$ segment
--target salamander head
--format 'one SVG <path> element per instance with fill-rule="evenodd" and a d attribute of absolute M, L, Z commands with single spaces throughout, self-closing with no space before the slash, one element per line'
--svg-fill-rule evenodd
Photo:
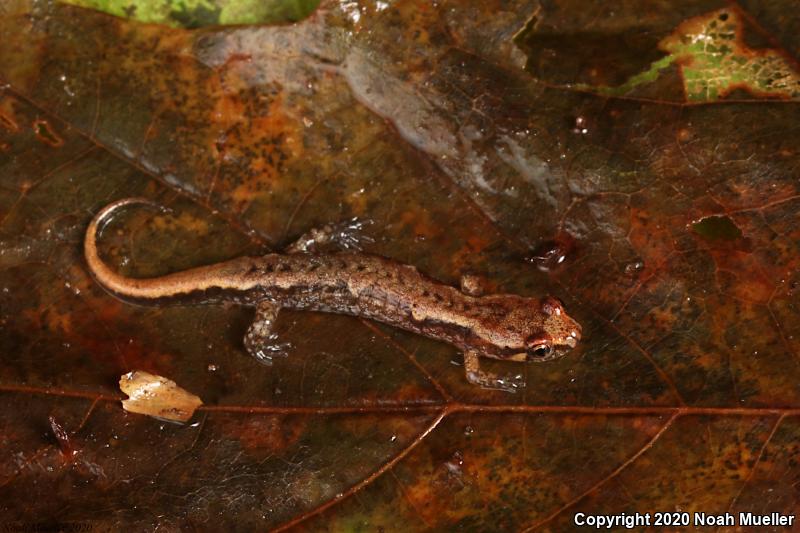
<path fill-rule="evenodd" d="M 580 325 L 566 313 L 560 300 L 548 296 L 541 301 L 541 312 L 545 317 L 541 331 L 534 331 L 525 340 L 525 349 L 526 360 L 540 362 L 554 359 L 562 356 L 575 347 L 581 338 L 582 329 Z"/>
<path fill-rule="evenodd" d="M 502 303 L 506 311 L 503 316 L 493 319 L 479 335 L 484 346 L 478 349 L 486 356 L 504 360 L 542 362 L 559 358 L 576 346 L 581 337 L 582 327 L 564 311 L 563 305 L 557 298 L 547 297 L 542 299 L 505 296 L 487 297 L 490 298 L 503 298 Z"/>

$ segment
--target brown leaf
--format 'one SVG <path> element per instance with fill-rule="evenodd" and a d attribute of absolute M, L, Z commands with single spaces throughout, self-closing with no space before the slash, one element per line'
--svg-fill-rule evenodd
<path fill-rule="evenodd" d="M 724 83 L 718 101 L 686 99 L 687 63 L 674 62 L 630 91 L 607 95 L 597 88 L 622 86 L 668 54 L 658 44 L 724 8 L 736 12 L 736 51 L 777 59 L 794 71 L 800 36 L 789 3 L 506 1 L 324 1 L 310 17 L 297 24 L 179 30 L 131 22 L 57 3 L 17 1 L 0 6 L 0 393 L 0 523 L 77 522 L 97 529 L 302 530 L 573 530 L 575 513 L 794 511 L 797 507 L 800 319 L 796 303 L 800 271 L 798 103 Z M 583 326 L 583 343 L 565 358 L 546 364 L 486 363 L 491 370 L 525 375 L 526 391 L 515 396 L 466 384 L 459 354 L 449 346 L 354 317 L 282 311 L 276 329 L 292 352 L 266 368 L 245 354 L 241 342 L 252 312 L 235 306 L 139 307 L 121 303 L 94 284 L 82 260 L 80 243 L 90 217 L 111 200 L 141 195 L 171 208 L 171 214 L 131 208 L 109 223 L 100 237 L 100 253 L 115 269 L 132 276 L 151 276 L 283 247 L 310 228 L 355 217 L 375 223 L 365 226 L 365 250 L 402 261 L 454 286 L 463 272 L 487 277 L 492 290 L 559 297 Z M 116 382 L 130 367 L 169 377 L 206 399 L 195 423 L 178 426 L 122 412 Z"/>

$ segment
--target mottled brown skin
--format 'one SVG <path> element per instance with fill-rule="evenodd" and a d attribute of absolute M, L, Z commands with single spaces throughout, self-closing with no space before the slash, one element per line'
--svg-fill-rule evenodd
<path fill-rule="evenodd" d="M 449 343 L 464 351 L 467 379 L 485 387 L 512 390 L 524 386 L 518 378 L 501 378 L 479 370 L 478 356 L 514 361 L 547 361 L 558 357 L 577 345 L 581 332 L 580 326 L 566 314 L 560 302 L 552 297 L 530 298 L 507 294 L 477 296 L 479 289 L 475 276 L 465 276 L 462 281 L 463 292 L 427 277 L 412 266 L 374 255 L 352 252 L 326 254 L 312 253 L 269 254 L 259 257 L 243 257 L 154 278 L 140 279 L 125 277 L 113 271 L 98 256 L 95 237 L 110 215 L 120 207 L 136 203 L 153 204 L 147 200 L 133 197 L 112 203 L 94 217 L 85 234 L 84 251 L 89 269 L 100 285 L 120 299 L 138 304 L 235 302 L 256 307 L 256 318 L 245 339 L 247 350 L 262 360 L 270 360 L 262 345 L 274 340 L 271 326 L 280 308 L 322 311 L 365 317 Z M 324 232 L 315 231 L 292 247 L 294 252 L 303 252 L 314 238 L 324 238 Z"/>

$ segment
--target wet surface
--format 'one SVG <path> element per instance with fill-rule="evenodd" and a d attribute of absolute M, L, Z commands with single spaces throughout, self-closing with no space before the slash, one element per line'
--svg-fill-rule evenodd
<path fill-rule="evenodd" d="M 746 91 L 725 102 L 686 104 L 681 71 L 666 69 L 657 80 L 625 96 L 606 97 L 564 84 L 616 85 L 648 64 L 658 42 L 686 21 L 719 10 L 720 2 L 657 4 L 595 12 L 575 3 L 491 2 L 326 2 L 302 23 L 270 27 L 216 27 L 190 31 L 131 22 L 64 5 L 20 2 L 0 13 L 0 32 L 11 45 L 0 49 L 0 513 L 1 522 L 61 521 L 141 528 L 369 530 L 404 522 L 410 530 L 569 530 L 574 511 L 618 512 L 640 501 L 642 509 L 786 511 L 796 507 L 799 320 L 795 301 L 800 277 L 797 102 L 759 99 Z M 173 209 L 170 216 L 139 208 L 114 219 L 103 232 L 101 255 L 127 275 L 149 276 L 280 248 L 315 226 L 357 219 L 373 221 L 362 229 L 364 250 L 397 259 L 456 287 L 463 272 L 485 276 L 492 291 L 559 298 L 584 328 L 579 348 L 560 360 L 541 364 L 487 362 L 488 370 L 522 375 L 528 387 L 520 394 L 483 390 L 465 382 L 458 352 L 444 344 L 356 318 L 317 313 L 281 312 L 275 330 L 292 352 L 267 368 L 246 355 L 241 342 L 253 312 L 236 306 L 140 307 L 120 303 L 100 289 L 86 272 L 80 248 L 90 216 L 107 203 L 128 196 L 145 196 Z M 167 377 L 203 398 L 205 405 L 181 427 L 122 411 L 118 376 L 136 369 Z M 797 34 L 782 16 L 764 6 L 744 19 L 747 31 L 765 38 L 748 46 L 798 50 Z M 616 34 L 605 58 L 584 57 L 577 28 L 595 27 L 594 44 Z"/>

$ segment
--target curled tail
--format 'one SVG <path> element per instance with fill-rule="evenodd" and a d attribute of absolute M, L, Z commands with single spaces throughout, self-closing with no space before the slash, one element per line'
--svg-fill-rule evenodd
<path fill-rule="evenodd" d="M 146 300 L 158 295 L 153 294 L 154 281 L 161 278 L 139 279 L 127 277 L 112 270 L 98 255 L 96 239 L 98 234 L 109 220 L 110 216 L 123 207 L 131 205 L 147 205 L 163 211 L 167 209 L 148 199 L 139 197 L 133 197 L 119 200 L 112 203 L 103 208 L 94 216 L 87 229 L 84 240 L 84 256 L 90 272 L 97 282 L 108 291 L 117 296 L 133 300 Z"/>
<path fill-rule="evenodd" d="M 112 269 L 99 257 L 96 240 L 97 236 L 112 214 L 120 208 L 131 205 L 140 204 L 151 206 L 163 211 L 170 210 L 150 200 L 143 198 L 127 198 L 111 203 L 98 212 L 88 226 L 84 241 L 84 254 L 89 270 L 95 279 L 102 287 L 113 295 L 125 301 L 142 304 L 156 304 L 172 302 L 213 302 L 216 294 L 227 291 L 238 294 L 248 291 L 258 284 L 258 278 L 249 274 L 253 271 L 255 258 L 242 257 L 207 266 L 202 266 L 157 277 L 147 278 L 132 278 L 119 274 Z"/>

